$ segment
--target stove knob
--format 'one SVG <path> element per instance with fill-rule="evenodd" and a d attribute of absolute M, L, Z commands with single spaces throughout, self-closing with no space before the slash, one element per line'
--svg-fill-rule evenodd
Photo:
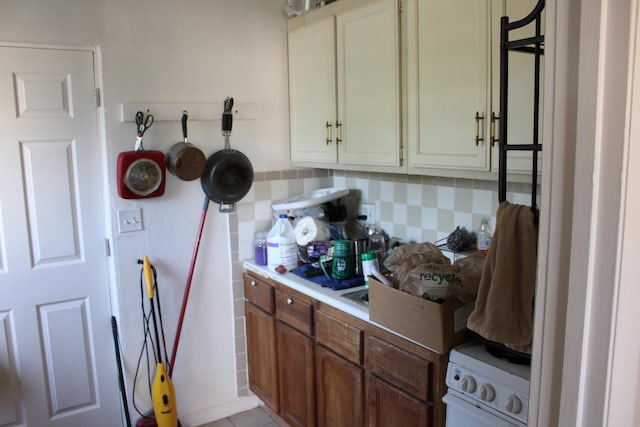
<path fill-rule="evenodd" d="M 509 412 L 516 414 L 520 413 L 522 410 L 522 403 L 520 399 L 516 396 L 515 395 L 511 395 L 507 398 L 506 405 L 506 410 Z"/>
<path fill-rule="evenodd" d="M 473 377 L 467 375 L 462 378 L 461 385 L 461 389 L 463 392 L 470 393 L 474 393 L 476 389 L 476 383 Z"/>
<path fill-rule="evenodd" d="M 480 390 L 480 399 L 486 402 L 492 402 L 495 398 L 495 389 L 489 384 L 483 384 Z"/>

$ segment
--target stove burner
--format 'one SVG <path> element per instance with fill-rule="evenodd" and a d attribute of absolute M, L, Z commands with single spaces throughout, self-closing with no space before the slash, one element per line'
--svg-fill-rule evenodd
<path fill-rule="evenodd" d="M 506 361 L 512 363 L 520 365 L 530 366 L 531 362 L 531 355 L 529 354 L 516 351 L 505 346 L 504 344 L 492 342 L 487 340 L 483 340 L 487 351 L 489 353 L 495 357 Z"/>

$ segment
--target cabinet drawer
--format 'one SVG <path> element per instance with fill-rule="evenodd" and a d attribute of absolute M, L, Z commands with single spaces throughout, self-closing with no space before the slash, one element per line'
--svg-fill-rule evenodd
<path fill-rule="evenodd" d="M 423 401 L 433 401 L 433 372 L 434 368 L 432 363 L 418 356 L 384 341 L 374 336 L 369 336 L 367 342 L 367 369 L 376 376 L 396 386 L 407 393 Z"/>
<path fill-rule="evenodd" d="M 309 335 L 313 335 L 313 306 L 310 304 L 294 296 L 277 289 L 275 292 L 276 318 L 305 334 Z"/>
<path fill-rule="evenodd" d="M 315 317 L 316 338 L 319 343 L 324 345 L 339 355 L 355 364 L 362 365 L 363 361 L 363 336 L 364 334 L 362 330 L 321 311 L 317 311 Z"/>
<path fill-rule="evenodd" d="M 244 293 L 245 299 L 269 313 L 274 314 L 274 288 L 270 285 L 246 274 L 244 276 Z"/>

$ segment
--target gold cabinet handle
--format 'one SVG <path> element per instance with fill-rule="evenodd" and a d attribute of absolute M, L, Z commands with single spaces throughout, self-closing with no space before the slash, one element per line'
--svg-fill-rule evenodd
<path fill-rule="evenodd" d="M 293 300 L 292 298 L 287 298 L 286 302 L 288 305 L 292 305 L 294 301 Z"/>
<path fill-rule="evenodd" d="M 326 120 L 325 127 L 325 133 L 326 145 L 330 145 L 332 140 L 332 126 L 331 122 L 327 121 Z"/>
<path fill-rule="evenodd" d="M 337 121 L 336 124 L 336 129 L 337 133 L 336 142 L 337 144 L 341 144 L 342 142 L 342 123 L 339 121 Z"/>
<path fill-rule="evenodd" d="M 475 142 L 476 146 L 478 146 L 480 142 L 485 141 L 483 140 L 485 139 L 480 136 L 480 121 L 485 119 L 483 114 L 482 117 L 478 111 L 476 111 L 475 116 Z"/>
<path fill-rule="evenodd" d="M 496 136 L 496 121 L 500 120 L 499 116 L 496 116 L 494 111 L 491 113 L 490 134 L 490 138 L 491 146 L 494 147 L 497 141 L 498 142 L 500 141 L 499 140 Z"/>

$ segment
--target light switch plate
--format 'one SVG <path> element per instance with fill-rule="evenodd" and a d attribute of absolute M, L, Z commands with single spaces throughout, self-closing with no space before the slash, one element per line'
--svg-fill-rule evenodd
<path fill-rule="evenodd" d="M 129 208 L 127 209 L 118 209 L 117 214 L 118 232 L 123 233 L 143 230 L 141 208 Z"/>
<path fill-rule="evenodd" d="M 375 208 L 375 204 L 371 203 L 366 203 L 364 202 L 360 204 L 359 215 L 363 215 L 366 216 L 365 224 L 375 224 L 376 222 Z"/>

